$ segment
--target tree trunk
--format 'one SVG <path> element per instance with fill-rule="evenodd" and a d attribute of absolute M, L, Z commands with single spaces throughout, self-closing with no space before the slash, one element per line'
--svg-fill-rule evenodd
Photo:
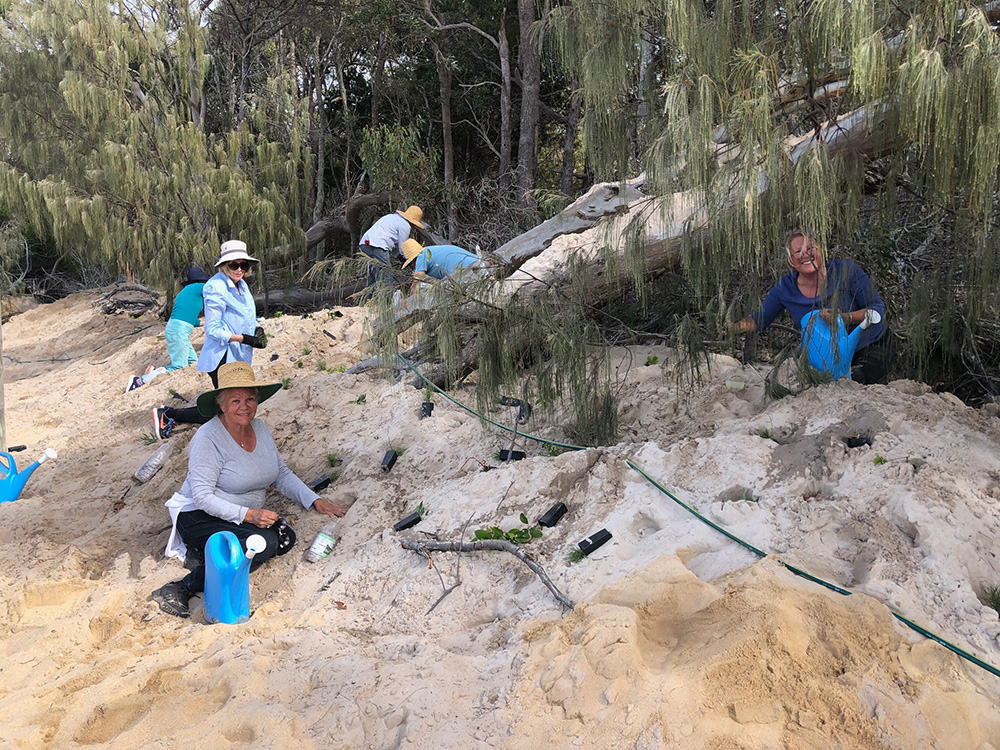
<path fill-rule="evenodd" d="M 452 75 L 447 58 L 435 47 L 440 87 L 443 149 L 443 178 L 446 201 L 447 223 L 447 237 L 449 241 L 454 241 L 457 236 L 457 207 L 455 202 L 454 179 L 454 148 L 452 130 L 451 97 Z"/>
<path fill-rule="evenodd" d="M 579 123 L 582 107 L 582 97 L 574 93 L 571 100 L 570 111 L 567 118 L 566 133 L 563 150 L 560 186 L 562 194 L 568 197 L 573 196 L 573 184 L 575 161 L 575 150 Z"/>
<path fill-rule="evenodd" d="M 510 51 L 505 26 L 505 17 L 503 13 L 497 39 L 501 74 L 500 116 L 501 120 L 499 172 L 499 184 L 504 190 L 509 189 L 511 182 L 512 139 L 511 104 L 511 82 Z"/>
<path fill-rule="evenodd" d="M 537 165 L 537 139 L 540 114 L 540 96 L 541 58 L 538 46 L 531 38 L 531 26 L 537 19 L 535 0 L 518 0 L 519 38 L 519 64 L 522 94 L 518 151 L 518 158 L 515 183 L 520 204 L 526 208 L 534 208 L 528 193 L 535 188 Z"/>

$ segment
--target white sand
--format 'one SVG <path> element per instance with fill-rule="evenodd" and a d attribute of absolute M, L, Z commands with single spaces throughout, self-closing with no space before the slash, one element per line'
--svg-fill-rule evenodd
<path fill-rule="evenodd" d="M 431 748 L 928 748 L 984 750 L 1000 748 L 1000 680 L 899 624 L 889 606 L 994 665 L 1000 665 L 1000 620 L 975 594 L 1000 582 L 1000 419 L 909 381 L 887 387 L 825 386 L 779 402 L 763 403 L 759 376 L 719 357 L 701 389 L 678 388 L 673 371 L 643 364 L 651 353 L 666 362 L 669 350 L 649 347 L 619 352 L 623 379 L 620 446 L 550 457 L 530 442 L 526 461 L 500 467 L 491 455 L 509 439 L 438 396 L 432 419 L 419 420 L 420 391 L 373 377 L 321 372 L 365 357 L 362 312 L 344 307 L 342 318 L 285 316 L 265 322 L 272 343 L 256 357 L 260 376 L 294 381 L 260 408 L 290 466 L 308 480 L 328 471 L 324 455 L 335 451 L 345 462 L 326 496 L 358 498 L 342 524 L 343 538 L 328 562 L 310 565 L 301 554 L 325 519 L 275 495 L 269 505 L 292 520 L 300 546 L 251 576 L 251 621 L 233 626 L 206 624 L 200 597 L 189 621 L 161 614 L 148 593 L 186 571 L 161 557 L 170 522 L 162 504 L 183 482 L 190 430 L 177 431 L 173 462 L 143 486 L 130 477 L 148 454 L 149 410 L 176 390 L 192 400 L 209 382 L 191 368 L 124 395 L 127 376 L 167 361 L 160 321 L 96 315 L 87 294 L 16 315 L 3 326 L 7 443 L 29 445 L 15 456 L 22 468 L 50 445 L 61 457 L 35 472 L 19 501 L 0 506 L 0 748 L 76 747 Z M 521 511 L 534 520 L 558 500 L 571 508 L 564 520 L 526 548 L 577 607 L 566 615 L 534 575 L 509 554 L 462 554 L 461 584 L 428 615 L 443 586 L 425 558 L 400 548 L 399 538 L 453 540 L 485 525 L 514 526 Z M 772 555 L 762 560 L 693 517 L 625 464 L 630 458 L 702 514 Z M 574 544 L 602 527 L 614 539 L 582 563 L 566 564 Z M 779 559 L 855 592 L 847 598 L 789 573 Z M 397 535 L 388 528 L 422 502 L 430 513 L 420 525 Z M 454 583 L 456 555 L 436 554 L 433 562 L 448 584 Z M 537 417 L 526 430 L 565 441 L 566 431 Z M 407 449 L 389 474 L 378 467 L 389 445 Z M 843 437 L 870 433 L 874 445 L 848 450 Z"/>

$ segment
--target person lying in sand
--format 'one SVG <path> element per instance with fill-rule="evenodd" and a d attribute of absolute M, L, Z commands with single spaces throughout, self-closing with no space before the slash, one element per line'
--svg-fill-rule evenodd
<path fill-rule="evenodd" d="M 197 400 L 197 407 L 210 420 L 198 429 L 189 446 L 188 474 L 181 488 L 167 503 L 174 524 L 165 555 L 183 559 L 188 549 L 203 556 L 206 542 L 213 533 L 226 530 L 234 533 L 246 552 L 246 539 L 257 533 L 266 541 L 265 550 L 254 557 L 250 569 L 254 570 L 274 556 L 284 554 L 295 544 L 295 533 L 279 519 L 278 514 L 263 507 L 266 489 L 273 485 L 279 492 L 324 515 L 343 516 L 346 510 L 315 493 L 285 465 L 264 422 L 256 417 L 257 406 L 282 388 L 280 383 L 258 382 L 250 365 L 243 362 L 224 363 L 218 370 L 218 388 L 201 394 Z M 204 590 L 205 568 L 203 563 L 193 569 L 184 579 L 166 584 L 150 595 L 165 613 L 188 618 L 190 597 Z"/>

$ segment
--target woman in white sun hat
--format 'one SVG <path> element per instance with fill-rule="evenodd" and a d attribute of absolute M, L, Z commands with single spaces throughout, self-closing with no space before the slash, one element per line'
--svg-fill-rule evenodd
<path fill-rule="evenodd" d="M 259 261 L 248 254 L 246 242 L 230 239 L 221 245 L 221 252 L 214 265 L 218 272 L 204 284 L 204 322 L 205 340 L 197 361 L 197 370 L 208 373 L 214 388 L 218 386 L 217 374 L 220 366 L 227 362 L 241 361 L 251 364 L 253 348 L 264 348 L 266 342 L 263 330 L 257 323 L 255 303 L 246 281 Z M 152 410 L 154 434 L 158 439 L 168 438 L 174 423 L 203 424 L 206 420 L 195 408 L 179 409 L 158 406 Z"/>

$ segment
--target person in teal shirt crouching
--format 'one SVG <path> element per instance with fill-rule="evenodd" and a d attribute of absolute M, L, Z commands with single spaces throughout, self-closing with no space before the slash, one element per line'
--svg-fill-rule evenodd
<path fill-rule="evenodd" d="M 187 279 L 182 289 L 175 298 L 170 318 L 165 326 L 165 337 L 171 362 L 168 366 L 150 369 L 142 376 L 130 377 L 126 393 L 147 384 L 160 375 L 187 367 L 198 360 L 190 338 L 194 328 L 200 325 L 199 320 L 203 311 L 203 290 L 209 276 L 200 268 L 194 267 L 187 272 Z"/>
<path fill-rule="evenodd" d="M 474 267 L 482 261 L 476 254 L 454 245 L 433 245 L 425 247 L 415 240 L 409 239 L 403 243 L 402 249 L 405 260 L 403 268 L 414 262 L 412 283 L 410 291 L 411 295 L 416 290 L 419 283 L 432 279 L 442 280 L 460 269 Z"/>

